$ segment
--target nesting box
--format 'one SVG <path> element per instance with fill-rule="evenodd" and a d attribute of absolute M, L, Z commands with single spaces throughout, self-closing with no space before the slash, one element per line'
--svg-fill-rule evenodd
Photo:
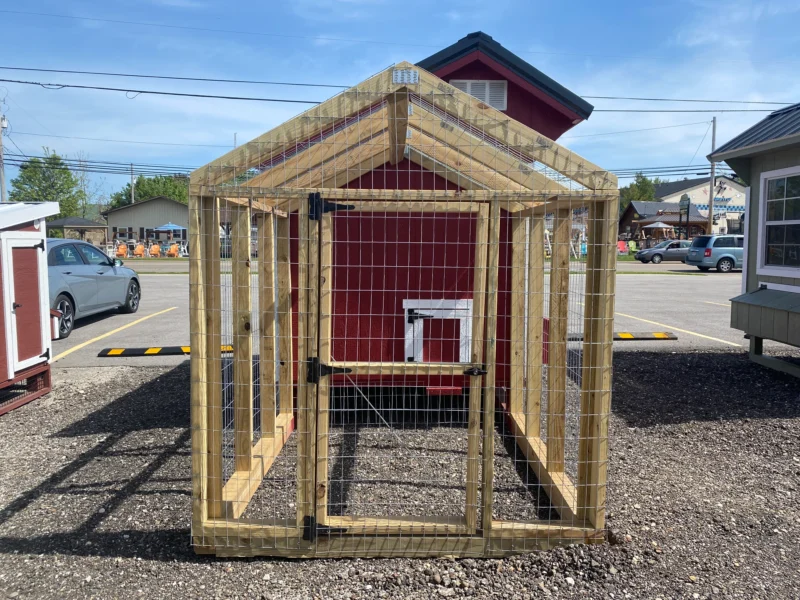
<path fill-rule="evenodd" d="M 193 500 L 193 541 L 197 551 L 222 555 L 345 556 L 500 555 L 603 539 L 618 195 L 617 178 L 560 145 L 418 67 L 401 62 L 192 173 L 190 187 L 190 237 Z"/>
<path fill-rule="evenodd" d="M 0 203 L 0 341 L 0 415 L 50 391 L 51 322 L 46 250 L 45 218 L 59 213 L 58 204 L 53 202 L 39 203 Z"/>

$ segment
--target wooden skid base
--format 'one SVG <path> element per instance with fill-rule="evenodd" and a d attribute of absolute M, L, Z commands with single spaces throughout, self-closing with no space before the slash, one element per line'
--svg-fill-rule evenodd
<path fill-rule="evenodd" d="M 2 398 L 2 390 L 20 382 L 26 380 L 26 390 L 22 393 L 14 398 L 0 404 L 0 416 L 34 400 L 50 392 L 51 390 L 51 375 L 49 363 L 43 363 L 16 374 L 14 378 L 4 383 L 0 386 L 0 398 Z"/>

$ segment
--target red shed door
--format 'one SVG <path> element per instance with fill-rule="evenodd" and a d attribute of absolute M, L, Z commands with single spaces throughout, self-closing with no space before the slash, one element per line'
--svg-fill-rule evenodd
<path fill-rule="evenodd" d="M 45 254 L 38 245 L 42 240 L 33 238 L 15 239 L 5 239 L 6 274 L 10 275 L 6 291 L 8 303 L 5 310 L 9 317 L 11 340 L 11 355 L 14 373 L 47 360 L 44 355 L 47 348 L 46 327 L 47 300 L 42 297 L 42 276 L 40 272 L 40 264 Z"/>

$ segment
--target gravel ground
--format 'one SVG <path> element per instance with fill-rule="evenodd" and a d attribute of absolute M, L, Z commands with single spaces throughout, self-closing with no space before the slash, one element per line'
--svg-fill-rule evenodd
<path fill-rule="evenodd" d="M 55 392 L 0 419 L 0 594 L 15 598 L 377 598 L 425 598 L 469 595 L 482 598 L 574 597 L 591 598 L 800 598 L 800 501 L 800 382 L 749 363 L 742 353 L 615 353 L 614 401 L 610 427 L 609 545 L 579 546 L 499 560 L 225 560 L 195 556 L 189 546 L 189 504 L 188 367 L 77 369 L 55 371 Z"/>

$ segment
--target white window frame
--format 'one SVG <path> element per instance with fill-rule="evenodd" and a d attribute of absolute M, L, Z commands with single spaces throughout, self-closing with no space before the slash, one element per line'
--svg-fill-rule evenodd
<path fill-rule="evenodd" d="M 767 189 L 768 181 L 777 178 L 800 175 L 800 166 L 793 167 L 763 172 L 760 177 L 759 198 L 759 219 L 757 241 L 757 260 L 756 271 L 757 275 L 764 275 L 791 278 L 800 278 L 800 267 L 790 267 L 770 266 L 765 264 L 765 253 L 766 231 L 767 222 L 766 217 Z M 781 221 L 782 224 L 789 225 L 793 224 L 800 225 L 800 220 Z"/>
<path fill-rule="evenodd" d="M 433 319 L 456 319 L 460 320 L 459 329 L 459 363 L 471 363 L 472 325 L 472 299 L 454 300 L 439 300 L 403 299 L 405 331 L 405 360 L 408 361 L 408 357 L 413 357 L 413 362 L 423 363 L 424 319 L 417 320 L 412 323 L 408 323 L 408 311 L 412 309 L 422 311 L 427 315 L 431 315 Z"/>
<path fill-rule="evenodd" d="M 471 96 L 471 87 L 473 83 L 482 83 L 486 85 L 487 98 L 484 100 L 480 100 L 489 105 L 489 88 L 491 83 L 496 83 L 501 82 L 504 86 L 504 101 L 502 106 L 493 106 L 498 110 L 504 111 L 507 110 L 508 102 L 508 81 L 501 79 L 494 80 L 459 79 L 455 80 L 448 82 L 456 88 L 456 84 L 466 84 L 467 91 Z"/>

